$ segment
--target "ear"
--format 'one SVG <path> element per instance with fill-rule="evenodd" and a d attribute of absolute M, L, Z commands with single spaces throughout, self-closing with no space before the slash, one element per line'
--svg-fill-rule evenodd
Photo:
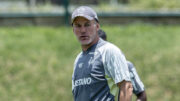
<path fill-rule="evenodd" d="M 97 32 L 100 28 L 100 24 L 98 23 L 97 23 L 96 24 Z"/>

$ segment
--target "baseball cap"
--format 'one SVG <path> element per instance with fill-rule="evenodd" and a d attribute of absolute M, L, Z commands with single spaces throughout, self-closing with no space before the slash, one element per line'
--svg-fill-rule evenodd
<path fill-rule="evenodd" d="M 96 12 L 91 8 L 87 6 L 81 6 L 77 8 L 73 11 L 71 19 L 72 23 L 73 25 L 73 23 L 75 19 L 75 18 L 81 16 L 79 17 L 83 17 L 89 20 L 93 20 L 94 19 L 98 22 L 99 22 L 98 19 Z"/>

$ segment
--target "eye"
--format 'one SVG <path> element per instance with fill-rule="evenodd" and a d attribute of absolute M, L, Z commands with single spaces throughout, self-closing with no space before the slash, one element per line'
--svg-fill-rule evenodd
<path fill-rule="evenodd" d="M 89 23 L 85 23 L 85 25 L 83 26 L 88 27 L 92 25 Z"/>
<path fill-rule="evenodd" d="M 79 24 L 74 24 L 74 27 L 79 28 L 82 26 Z"/>

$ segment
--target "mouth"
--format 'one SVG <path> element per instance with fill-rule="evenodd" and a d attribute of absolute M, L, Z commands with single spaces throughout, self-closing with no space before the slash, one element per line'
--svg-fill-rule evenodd
<path fill-rule="evenodd" d="M 86 36 L 80 36 L 80 39 L 82 40 L 86 40 L 90 37 Z"/>

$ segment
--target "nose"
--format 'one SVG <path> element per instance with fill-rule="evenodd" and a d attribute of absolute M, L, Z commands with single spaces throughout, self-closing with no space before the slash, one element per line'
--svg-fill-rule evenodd
<path fill-rule="evenodd" d="M 80 29 L 81 34 L 82 33 L 85 33 L 86 31 L 86 29 L 83 25 Z"/>

